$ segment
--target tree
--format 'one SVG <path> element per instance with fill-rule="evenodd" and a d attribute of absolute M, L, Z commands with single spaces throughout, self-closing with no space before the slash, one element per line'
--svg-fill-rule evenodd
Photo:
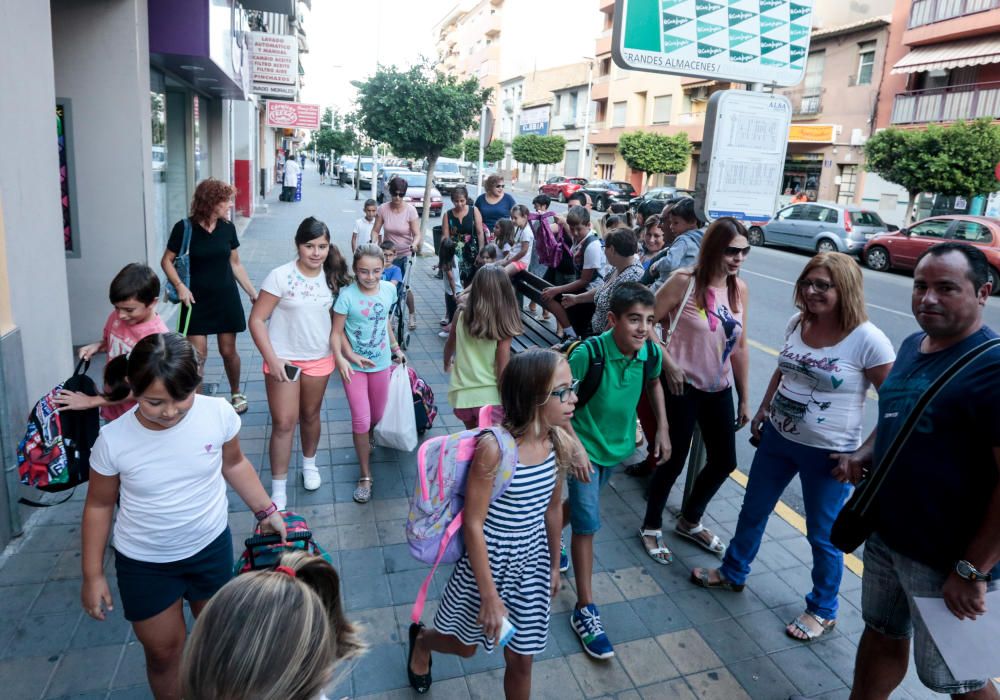
<path fill-rule="evenodd" d="M 562 136 L 542 136 L 534 134 L 525 134 L 514 137 L 511 145 L 513 157 L 517 162 L 533 164 L 532 184 L 536 181 L 538 164 L 552 164 L 561 162 L 564 156 L 566 141 Z"/>
<path fill-rule="evenodd" d="M 618 149 L 628 167 L 646 173 L 646 185 L 648 189 L 652 175 L 662 173 L 675 175 L 681 172 L 688 166 L 692 149 L 686 133 L 682 132 L 672 136 L 639 131 L 624 134 L 619 138 Z"/>
<path fill-rule="evenodd" d="M 466 137 L 461 142 L 443 150 L 441 155 L 450 158 L 463 158 L 467 161 L 474 161 L 478 160 L 479 139 L 474 137 Z M 493 140 L 487 146 L 484 153 L 484 161 L 489 162 L 495 162 L 503 159 L 505 150 L 504 145 L 500 140 Z"/>
<path fill-rule="evenodd" d="M 374 75 L 366 80 L 353 83 L 358 91 L 356 116 L 359 126 L 371 139 L 388 144 L 396 154 L 403 156 L 412 155 L 427 158 L 427 169 L 429 178 L 442 152 L 448 145 L 459 142 L 463 134 L 473 128 L 490 91 L 481 87 L 475 77 L 460 82 L 455 76 L 442 74 L 426 61 L 403 71 L 393 66 L 379 66 Z M 430 188 L 425 188 L 421 229 L 426 228 L 430 209 Z"/>
<path fill-rule="evenodd" d="M 997 182 L 993 171 L 1000 158 L 1000 129 L 987 118 L 970 123 L 959 122 L 948 128 L 931 124 L 924 130 L 889 128 L 874 134 L 865 144 L 866 170 L 877 174 L 887 181 L 899 185 L 908 192 L 908 200 L 905 221 L 910 222 L 916 197 L 921 192 L 930 191 L 945 195 L 959 195 L 970 197 L 996 190 Z"/>
<path fill-rule="evenodd" d="M 314 148 L 318 153 L 327 154 L 332 152 L 341 155 L 349 153 L 357 148 L 357 136 L 351 127 L 341 128 L 342 121 L 339 114 L 334 112 L 331 108 L 326 108 L 321 119 L 319 130 L 313 133 L 309 148 Z"/>

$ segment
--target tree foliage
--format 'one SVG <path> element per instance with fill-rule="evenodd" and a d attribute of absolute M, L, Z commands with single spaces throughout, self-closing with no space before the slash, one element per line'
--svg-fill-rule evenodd
<path fill-rule="evenodd" d="M 356 119 L 361 129 L 369 138 L 389 145 L 395 154 L 406 157 L 422 157 L 428 160 L 428 172 L 432 172 L 437 160 L 448 145 L 459 142 L 463 134 L 474 126 L 482 107 L 489 95 L 489 90 L 482 88 L 474 77 L 460 82 L 455 76 L 445 75 L 425 62 L 405 70 L 381 65 L 368 80 L 353 83 L 358 90 Z M 426 188 L 423 206 L 422 228 L 426 228 L 431 188 Z"/>
<path fill-rule="evenodd" d="M 515 137 L 512 141 L 512 156 L 519 162 L 535 165 L 542 164 L 552 164 L 561 162 L 564 156 L 566 141 L 562 136 L 542 136 L 534 134 L 523 134 Z"/>
<path fill-rule="evenodd" d="M 341 155 L 348 154 L 356 150 L 358 145 L 356 132 L 350 126 L 342 127 L 342 120 L 339 114 L 334 112 L 331 108 L 326 108 L 322 116 L 319 130 L 313 133 L 310 147 L 314 147 L 318 153 L 327 154 L 332 152 Z"/>
<path fill-rule="evenodd" d="M 960 122 L 948 127 L 933 124 L 922 130 L 888 128 L 873 135 L 865 145 L 866 169 L 877 174 L 887 181 L 898 185 L 908 192 L 909 198 L 905 221 L 910 220 L 916 196 L 925 191 L 946 195 L 958 195 L 971 197 L 998 189 L 993 169 L 1000 160 L 1000 129 L 987 118 L 968 123 Z"/>
<path fill-rule="evenodd" d="M 464 157 L 466 161 L 474 161 L 478 160 L 479 139 L 474 137 L 467 137 L 457 144 L 450 146 L 442 151 L 441 155 L 450 158 L 462 158 L 464 152 Z M 501 160 L 504 156 L 504 144 L 498 140 L 493 140 L 487 146 L 484 153 L 484 160 L 487 162 L 495 162 Z"/>
<path fill-rule="evenodd" d="M 646 174 L 647 187 L 652 176 L 659 173 L 674 174 L 682 172 L 687 166 L 690 160 L 692 148 L 686 133 L 682 132 L 673 136 L 637 131 L 623 134 L 619 140 L 618 149 L 627 165 L 634 170 L 640 171 Z"/>

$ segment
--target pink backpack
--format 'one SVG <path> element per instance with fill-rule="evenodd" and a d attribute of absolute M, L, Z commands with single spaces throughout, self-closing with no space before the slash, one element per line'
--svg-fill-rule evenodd
<path fill-rule="evenodd" d="M 562 261 L 563 257 L 571 254 L 570 248 L 566 243 L 565 238 L 560 225 L 555 223 L 555 212 L 529 212 L 528 217 L 535 234 L 535 247 L 539 264 L 554 268 L 558 267 Z"/>
<path fill-rule="evenodd" d="M 417 559 L 433 566 L 421 587 L 414 605 L 412 617 L 414 622 L 419 622 L 431 580 L 439 564 L 457 562 L 465 550 L 461 528 L 467 475 L 475 453 L 477 438 L 488 431 L 498 441 L 501 457 L 490 501 L 494 501 L 503 494 L 513 479 L 517 462 L 517 447 L 513 436 L 502 427 L 492 426 L 429 439 L 422 444 L 418 452 L 418 469 L 416 490 L 411 500 L 406 532 L 411 554 Z"/>

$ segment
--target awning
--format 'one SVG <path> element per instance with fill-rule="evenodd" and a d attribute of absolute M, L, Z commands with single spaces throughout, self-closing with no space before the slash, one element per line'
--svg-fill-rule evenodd
<path fill-rule="evenodd" d="M 996 63 L 1000 63 L 1000 37 L 993 35 L 985 37 L 981 37 L 926 46 L 919 46 L 914 48 L 894 65 L 891 72 L 895 74 L 910 73 Z"/>

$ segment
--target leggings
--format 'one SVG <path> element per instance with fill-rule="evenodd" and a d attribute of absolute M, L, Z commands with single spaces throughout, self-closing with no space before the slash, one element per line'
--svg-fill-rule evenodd
<path fill-rule="evenodd" d="M 352 432 L 356 434 L 367 433 L 373 425 L 377 424 L 383 415 L 387 401 L 388 388 L 392 367 L 372 372 L 355 371 L 348 382 L 343 383 L 351 414 Z"/>
<path fill-rule="evenodd" d="M 644 529 L 660 529 L 662 525 L 662 513 L 673 485 L 684 468 L 696 423 L 700 427 L 706 448 L 706 464 L 696 480 L 692 492 L 683 504 L 681 515 L 689 523 L 699 523 L 710 501 L 736 466 L 735 441 L 735 412 L 731 386 L 719 392 L 705 392 L 685 384 L 685 393 L 678 397 L 666 391 L 666 408 L 669 436 L 672 448 L 670 459 L 654 471 L 650 484 L 644 525 Z"/>

